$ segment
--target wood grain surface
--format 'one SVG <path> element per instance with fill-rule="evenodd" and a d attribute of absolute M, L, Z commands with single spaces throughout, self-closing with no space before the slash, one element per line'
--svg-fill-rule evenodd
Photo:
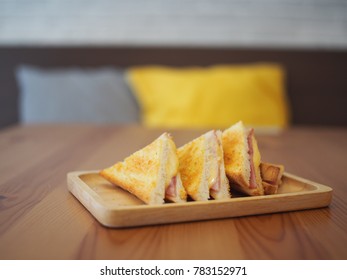
<path fill-rule="evenodd" d="M 87 211 L 67 189 L 66 173 L 76 170 L 96 170 L 110 165 L 149 143 L 160 134 L 163 130 L 149 130 L 136 126 L 37 125 L 33 126 L 13 126 L 0 132 L 0 259 L 347 259 L 347 200 L 346 177 L 347 155 L 347 128 L 323 128 L 295 127 L 276 134 L 256 134 L 263 161 L 283 164 L 286 171 L 333 188 L 333 198 L 329 207 L 319 209 L 204 221 L 119 229 L 110 229 L 103 226 Z M 185 130 L 171 132 L 178 146 L 205 132 L 200 130 Z"/>

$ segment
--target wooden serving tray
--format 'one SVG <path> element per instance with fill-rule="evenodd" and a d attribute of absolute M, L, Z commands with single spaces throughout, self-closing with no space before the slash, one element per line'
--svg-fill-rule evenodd
<path fill-rule="evenodd" d="M 264 196 L 252 196 L 234 197 L 225 200 L 193 201 L 185 203 L 167 203 L 160 205 L 147 205 L 133 195 L 109 182 L 99 175 L 97 171 L 75 171 L 67 174 L 67 179 L 69 191 L 77 198 L 98 221 L 105 226 L 118 228 L 148 225 L 173 223 L 182 222 L 213 219 L 245 216 L 270 213 L 309 209 L 324 207 L 330 204 L 332 197 L 332 188 L 286 173 L 283 174 L 282 183 L 277 194 Z"/>

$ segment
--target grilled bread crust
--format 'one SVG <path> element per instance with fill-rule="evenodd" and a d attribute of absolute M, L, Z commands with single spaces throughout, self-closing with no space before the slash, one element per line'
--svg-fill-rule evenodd
<path fill-rule="evenodd" d="M 247 135 L 242 123 L 238 121 L 238 123 L 232 126 L 223 132 L 222 139 L 224 154 L 224 158 L 225 170 L 228 177 L 231 181 L 242 186 L 242 187 L 246 187 L 249 185 L 250 177 L 250 170 L 248 150 L 247 143 Z"/>

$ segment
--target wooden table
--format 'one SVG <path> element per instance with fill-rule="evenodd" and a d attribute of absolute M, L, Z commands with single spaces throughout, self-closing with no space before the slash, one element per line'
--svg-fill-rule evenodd
<path fill-rule="evenodd" d="M 235 218 L 121 229 L 111 229 L 101 226 L 85 208 L 67 191 L 66 174 L 71 171 L 99 169 L 110 165 L 154 140 L 163 131 L 157 130 L 149 130 L 136 126 L 45 125 L 16 126 L 0 131 L 0 259 L 347 259 L 347 128 L 314 128 L 300 127 L 284 131 L 277 135 L 258 134 L 257 137 L 263 160 L 285 164 L 286 171 L 331 187 L 334 191 L 331 206 L 325 208 L 284 213 Z M 178 146 L 199 135 L 204 131 L 178 131 L 172 132 Z"/>

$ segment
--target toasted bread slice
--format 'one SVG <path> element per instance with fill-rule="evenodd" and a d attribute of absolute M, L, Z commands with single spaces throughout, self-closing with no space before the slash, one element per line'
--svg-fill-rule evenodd
<path fill-rule="evenodd" d="M 206 201 L 211 197 L 215 199 L 223 199 L 231 197 L 229 189 L 228 179 L 225 174 L 223 151 L 221 141 L 221 131 L 210 131 L 184 145 L 178 149 L 179 165 L 179 170 L 182 178 L 182 182 L 188 194 L 193 200 L 202 201 Z"/>
<path fill-rule="evenodd" d="M 178 158 L 175 144 L 168 133 L 164 133 L 149 145 L 127 157 L 123 162 L 119 162 L 110 167 L 100 171 L 100 175 L 116 185 L 128 191 L 136 196 L 147 204 L 160 204 L 164 203 L 164 198 L 176 202 L 185 202 L 187 195 L 181 181 L 178 169 Z"/>
<path fill-rule="evenodd" d="M 261 176 L 263 181 L 263 183 L 264 191 L 266 195 L 272 194 L 276 194 L 278 191 L 279 185 L 280 185 L 284 170 L 284 166 L 282 165 L 263 162 L 260 165 Z"/>
<path fill-rule="evenodd" d="M 279 191 L 278 190 L 279 185 L 275 185 L 268 183 L 264 181 L 262 183 L 264 191 L 265 196 L 266 195 L 270 195 L 275 194 Z"/>
<path fill-rule="evenodd" d="M 279 185 L 280 182 L 284 171 L 284 166 L 282 165 L 269 163 L 265 162 L 261 162 L 260 167 L 261 172 L 262 180 L 275 185 Z"/>
<path fill-rule="evenodd" d="M 255 139 L 253 130 L 247 130 L 241 121 L 240 121 L 223 132 L 222 140 L 224 153 L 224 159 L 226 175 L 233 184 L 234 189 L 249 195 L 263 195 L 264 193 L 260 171 L 260 164 L 261 158 L 256 139 Z"/>

